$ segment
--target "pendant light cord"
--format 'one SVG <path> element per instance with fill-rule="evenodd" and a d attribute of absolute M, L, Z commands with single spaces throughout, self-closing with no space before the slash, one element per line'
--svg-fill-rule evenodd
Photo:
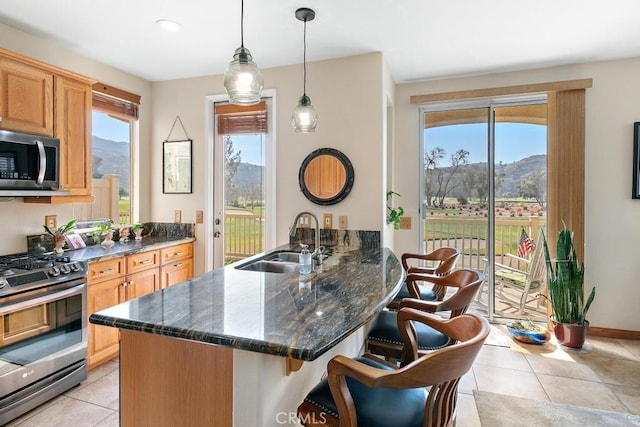
<path fill-rule="evenodd" d="M 303 95 L 306 96 L 306 36 L 307 20 L 305 16 L 304 22 L 304 26 L 303 47 Z"/>
<path fill-rule="evenodd" d="M 243 32 L 244 14 L 244 2 L 245 1 L 241 0 L 241 47 L 244 47 L 243 38 Z"/>

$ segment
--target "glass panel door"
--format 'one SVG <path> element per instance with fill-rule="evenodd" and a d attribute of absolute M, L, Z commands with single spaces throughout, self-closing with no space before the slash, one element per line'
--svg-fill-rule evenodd
<path fill-rule="evenodd" d="M 537 100 L 512 104 L 480 103 L 472 107 L 442 106 L 423 111 L 422 155 L 424 160 L 422 182 L 422 252 L 427 253 L 441 247 L 454 247 L 462 250 L 462 256 L 455 267 L 476 269 L 484 272 L 486 279 L 474 307 L 492 317 L 535 317 L 545 312 L 545 304 L 536 297 L 544 289 L 544 266 L 534 249 L 541 228 L 546 222 L 546 102 Z M 534 275 L 528 274 L 532 265 Z"/>

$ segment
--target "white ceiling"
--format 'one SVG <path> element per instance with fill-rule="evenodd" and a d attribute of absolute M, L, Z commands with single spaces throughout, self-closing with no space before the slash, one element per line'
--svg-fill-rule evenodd
<path fill-rule="evenodd" d="M 640 56 L 640 0 L 304 0 L 245 0 L 245 23 L 244 40 L 260 69 L 302 62 L 303 24 L 293 16 L 298 7 L 310 7 L 316 11 L 316 19 L 307 24 L 307 60 L 311 61 L 381 51 L 397 83 L 445 77 L 525 69 Z M 63 47 L 151 81 L 208 75 L 222 74 L 240 42 L 240 0 L 0 0 L 0 22 L 38 36 L 44 37 Z M 173 19 L 185 28 L 177 33 L 166 32 L 154 23 L 160 19 Z M 309 79 L 313 79 L 313 67 L 308 67 Z"/>

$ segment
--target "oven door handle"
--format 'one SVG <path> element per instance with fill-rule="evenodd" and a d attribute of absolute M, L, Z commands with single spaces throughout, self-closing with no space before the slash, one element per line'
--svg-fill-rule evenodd
<path fill-rule="evenodd" d="M 9 305 L 9 306 L 0 308 L 0 316 L 27 308 L 44 304 L 58 300 L 75 294 L 81 293 L 82 289 L 87 285 L 82 284 L 62 291 L 57 291 L 46 295 Z"/>

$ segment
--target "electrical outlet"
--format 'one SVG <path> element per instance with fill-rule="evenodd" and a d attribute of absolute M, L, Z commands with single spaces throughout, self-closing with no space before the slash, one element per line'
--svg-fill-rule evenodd
<path fill-rule="evenodd" d="M 45 224 L 51 231 L 55 231 L 57 228 L 57 216 L 55 215 L 47 215 L 49 216 L 45 216 Z"/>
<path fill-rule="evenodd" d="M 405 229 L 410 230 L 411 228 L 411 217 L 400 217 L 400 221 L 399 228 L 401 229 Z"/>
<path fill-rule="evenodd" d="M 332 214 L 328 213 L 325 213 L 324 215 L 324 219 L 323 224 L 324 222 L 323 228 L 328 229 L 332 229 L 332 218 L 333 218 Z"/>
<path fill-rule="evenodd" d="M 311 227 L 310 223 L 311 223 L 309 215 L 305 214 L 299 218 L 298 224 L 298 228 L 309 228 Z"/>
<path fill-rule="evenodd" d="M 339 216 L 339 228 L 344 229 L 346 229 L 348 226 L 347 216 Z"/>
<path fill-rule="evenodd" d="M 174 222 L 177 223 L 181 223 L 181 210 L 175 210 L 174 213 Z"/>
<path fill-rule="evenodd" d="M 201 210 L 197 210 L 195 214 L 195 220 L 196 224 L 202 224 L 203 222 L 203 211 Z"/>

